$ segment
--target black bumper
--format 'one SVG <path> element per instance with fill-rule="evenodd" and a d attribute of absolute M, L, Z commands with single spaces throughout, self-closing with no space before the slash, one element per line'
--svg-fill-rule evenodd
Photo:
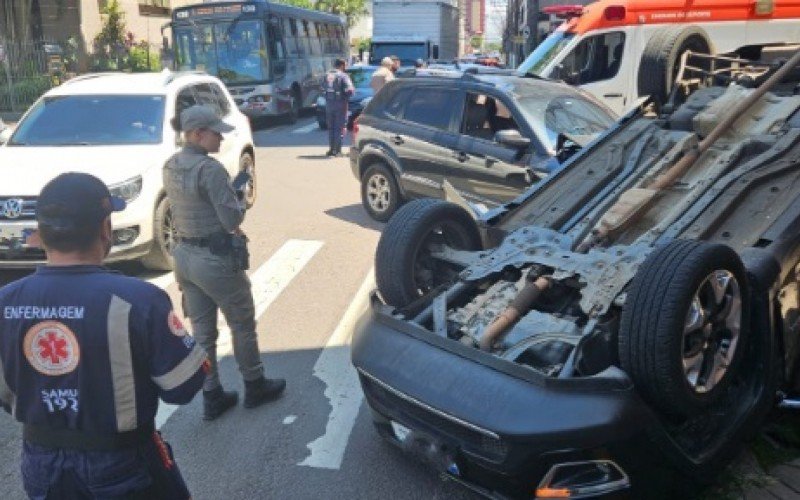
<path fill-rule="evenodd" d="M 352 358 L 379 431 L 385 437 L 408 449 L 408 442 L 401 442 L 392 426 L 392 421 L 411 429 L 415 440 L 430 443 L 441 452 L 424 458 L 487 494 L 497 492 L 513 497 L 532 498 L 537 485 L 550 468 L 557 463 L 610 458 L 629 474 L 647 462 L 647 447 L 642 444 L 648 429 L 657 424 L 655 416 L 636 394 L 628 377 L 620 370 L 609 370 L 596 377 L 560 380 L 548 379 L 526 368 L 437 336 L 410 323 L 391 317 L 387 308 L 373 299 L 373 306 L 357 325 L 352 346 Z"/>

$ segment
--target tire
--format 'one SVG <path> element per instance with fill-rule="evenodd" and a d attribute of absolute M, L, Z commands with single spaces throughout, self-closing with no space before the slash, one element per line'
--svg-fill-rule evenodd
<path fill-rule="evenodd" d="M 682 54 L 688 50 L 695 52 L 710 54 L 711 50 L 711 45 L 706 34 L 701 28 L 693 26 L 683 28 L 679 26 L 664 27 L 654 34 L 647 44 L 642 55 L 638 75 L 638 93 L 640 97 L 651 95 L 658 107 L 664 104 L 673 86 L 680 64 Z"/>
<path fill-rule="evenodd" d="M 299 88 L 294 87 L 292 93 L 292 97 L 291 108 L 287 116 L 287 120 L 289 124 L 294 124 L 298 121 L 301 109 L 302 109 L 302 94 Z"/>
<path fill-rule="evenodd" d="M 644 262 L 633 279 L 622 314 L 618 343 L 618 349 L 621 366 L 630 376 L 642 397 L 669 419 L 690 418 L 708 409 L 718 401 L 736 374 L 742 354 L 747 347 L 749 315 L 748 285 L 743 265 L 735 251 L 724 245 L 695 241 L 675 240 L 653 252 Z M 704 365 L 718 355 L 728 360 L 727 368 Z M 715 283 L 724 283 L 719 294 L 711 284 Z"/>
<path fill-rule="evenodd" d="M 394 175 L 386 164 L 378 162 L 370 165 L 366 170 L 361 180 L 361 194 L 362 204 L 370 217 L 377 221 L 382 222 L 388 221 L 402 203 L 402 198 Z"/>
<path fill-rule="evenodd" d="M 246 208 L 249 209 L 254 205 L 257 195 L 257 182 L 255 164 L 252 154 L 248 152 L 244 152 L 240 157 L 239 170 L 248 172 L 250 174 L 251 178 L 246 187 L 244 200 Z"/>
<path fill-rule="evenodd" d="M 172 219 L 169 199 L 165 197 L 160 200 L 155 211 L 153 228 L 154 234 L 152 247 L 149 253 L 141 259 L 141 263 L 148 269 L 160 271 L 168 271 L 174 269 L 174 260 L 171 253 L 174 240 L 174 226 Z"/>
<path fill-rule="evenodd" d="M 437 199 L 419 199 L 408 203 L 397 212 L 384 229 L 377 247 L 375 263 L 377 287 L 386 303 L 395 307 L 404 307 L 435 287 L 453 280 L 461 270 L 453 265 L 444 263 L 431 258 L 429 244 L 443 243 L 453 248 L 463 250 L 482 250 L 482 243 L 476 223 L 466 211 L 457 205 Z"/>

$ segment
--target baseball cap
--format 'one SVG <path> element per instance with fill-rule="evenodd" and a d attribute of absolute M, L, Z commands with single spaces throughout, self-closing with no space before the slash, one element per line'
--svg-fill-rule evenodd
<path fill-rule="evenodd" d="M 122 211 L 126 206 L 126 202 L 121 198 L 111 195 L 106 185 L 98 178 L 89 174 L 71 172 L 61 174 L 46 184 L 41 191 L 37 201 L 36 219 L 40 225 L 46 225 L 59 230 L 70 230 L 86 224 L 94 224 L 98 223 L 111 213 Z"/>
<path fill-rule="evenodd" d="M 219 133 L 224 133 L 233 131 L 234 127 L 227 124 L 219 118 L 211 107 L 204 105 L 195 105 L 186 109 L 181 113 L 180 120 L 180 127 L 182 131 L 202 129 L 209 129 Z"/>

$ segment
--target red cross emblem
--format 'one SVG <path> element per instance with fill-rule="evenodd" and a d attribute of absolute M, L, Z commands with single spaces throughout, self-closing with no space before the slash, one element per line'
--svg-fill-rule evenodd
<path fill-rule="evenodd" d="M 44 375 L 54 376 L 62 375 L 72 372 L 78 365 L 80 358 L 80 348 L 75 335 L 67 326 L 61 323 L 52 321 L 46 321 L 37 324 L 30 328 L 26 334 L 24 341 L 24 352 L 31 366 Z"/>

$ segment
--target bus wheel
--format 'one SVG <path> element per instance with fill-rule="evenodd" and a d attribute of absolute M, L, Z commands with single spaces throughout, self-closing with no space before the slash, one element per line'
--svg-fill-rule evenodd
<path fill-rule="evenodd" d="M 663 28 L 655 32 L 648 42 L 642 54 L 638 76 L 638 92 L 640 97 L 651 96 L 658 108 L 665 103 L 673 86 L 679 70 L 682 55 L 687 51 L 707 54 L 711 53 L 711 46 L 706 34 L 700 27 L 692 26 L 684 28 L 673 26 Z"/>
<path fill-rule="evenodd" d="M 299 88 L 294 87 L 292 93 L 291 108 L 289 112 L 287 117 L 290 124 L 295 124 L 298 120 L 302 105 L 302 96 Z"/>

